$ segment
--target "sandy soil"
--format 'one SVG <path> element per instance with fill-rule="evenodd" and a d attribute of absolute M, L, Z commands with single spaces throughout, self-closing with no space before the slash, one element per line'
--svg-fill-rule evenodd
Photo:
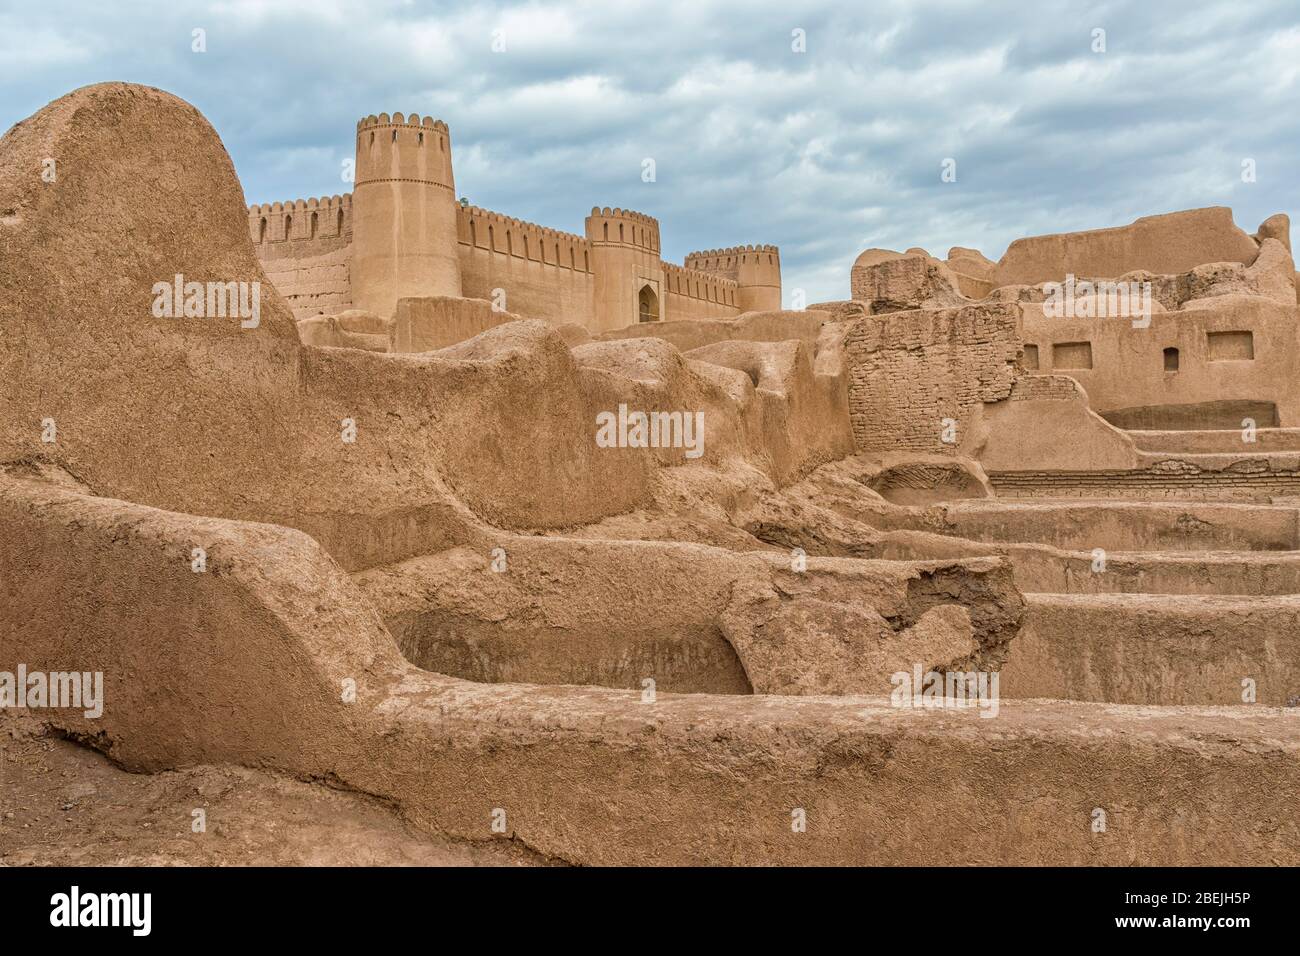
<path fill-rule="evenodd" d="M 544 865 L 546 861 L 513 842 L 480 843 L 432 838 L 416 833 L 385 806 L 369 798 L 273 774 L 232 767 L 202 767 L 156 774 L 132 774 L 119 769 L 99 753 L 12 718 L 0 717 L 0 865 L 204 865 L 357 865 L 406 866 Z M 193 810 L 206 811 L 206 832 L 192 833 Z"/>

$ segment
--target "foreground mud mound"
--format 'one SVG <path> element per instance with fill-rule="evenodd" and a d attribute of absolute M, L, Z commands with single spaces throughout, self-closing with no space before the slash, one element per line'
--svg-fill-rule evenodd
<path fill-rule="evenodd" d="M 76 91 L 9 131 L 0 148 L 0 640 L 0 671 L 101 673 L 103 709 L 33 708 L 32 717 L 136 772 L 234 764 L 321 782 L 383 800 L 420 832 L 463 840 L 513 839 L 539 857 L 577 863 L 1294 862 L 1300 823 L 1275 798 L 1300 784 L 1300 725 L 1271 708 L 1226 708 L 1209 682 L 1171 700 L 1162 690 L 1192 664 L 1169 645 L 1148 655 L 1169 679 L 1070 681 L 1069 608 L 1035 598 L 1037 584 L 1068 577 L 1092 530 L 1141 548 L 1184 527 L 1208 540 L 1276 544 L 1295 532 L 1294 509 L 1261 523 L 1215 514 L 1079 512 L 996 501 L 978 464 L 865 454 L 851 421 L 853 329 L 873 316 L 797 320 L 782 341 L 768 318 L 673 334 L 584 341 L 541 321 L 506 322 L 440 350 L 405 354 L 307 344 L 252 255 L 240 186 L 216 133 L 190 106 L 160 91 L 114 83 Z M 189 315 L 157 308 L 157 287 L 181 282 L 258 287 L 257 315 Z M 980 700 L 927 706 L 900 685 L 933 671 L 983 680 Z M 1076 700 L 1005 701 L 988 692 L 1004 669 L 1026 688 Z M 1264 701 L 1277 704 L 1293 674 L 1274 664 L 1256 670 Z M 636 440 L 636 414 L 664 424 L 667 441 Z M 1113 822 L 1103 833 L 1090 826 L 1099 807 Z"/>
<path fill-rule="evenodd" d="M 0 735 L 0 764 L 6 773 L 5 814 L 0 815 L 0 865 L 9 866 L 465 866 L 538 866 L 552 863 L 508 841 L 477 843 L 450 840 L 414 831 L 378 802 L 359 795 L 265 771 L 238 767 L 195 767 L 155 774 L 128 774 L 97 753 L 56 736 L 26 732 L 19 725 Z M 195 831 L 196 811 L 202 812 L 202 826 Z"/>

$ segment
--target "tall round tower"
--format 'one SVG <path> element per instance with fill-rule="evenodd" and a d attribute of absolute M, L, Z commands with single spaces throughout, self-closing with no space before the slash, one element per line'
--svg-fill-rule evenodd
<path fill-rule="evenodd" d="M 781 279 L 779 249 L 773 245 L 757 245 L 738 248 L 735 253 L 739 261 L 736 268 L 736 277 L 739 287 L 737 304 L 741 312 L 752 311 L 773 311 L 782 309 Z"/>
<path fill-rule="evenodd" d="M 445 123 L 411 113 L 408 119 L 398 113 L 367 117 L 357 123 L 355 179 L 352 201 L 353 227 L 351 282 L 353 305 L 385 317 L 392 315 L 401 296 L 462 295 L 457 235 L 457 216 L 449 132 Z"/>
<path fill-rule="evenodd" d="M 779 248 L 774 245 L 747 245 L 741 246 L 693 252 L 685 257 L 686 268 L 722 276 L 735 280 L 738 285 L 736 304 L 738 312 L 757 311 L 773 311 L 781 309 L 781 276 Z"/>

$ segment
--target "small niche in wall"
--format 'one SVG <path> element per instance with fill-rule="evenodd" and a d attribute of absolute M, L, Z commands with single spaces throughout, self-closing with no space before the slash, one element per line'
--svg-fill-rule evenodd
<path fill-rule="evenodd" d="M 1253 333 L 1248 331 L 1207 332 L 1208 346 L 1208 357 L 1210 361 L 1254 360 Z"/>
<path fill-rule="evenodd" d="M 1163 350 L 1163 367 L 1165 372 L 1175 372 L 1179 370 L 1179 349 L 1172 347 L 1168 347 Z"/>
<path fill-rule="evenodd" d="M 1027 370 L 1035 370 L 1039 369 L 1039 354 L 1037 345 L 1027 344 L 1024 347 L 1023 367 Z"/>
<path fill-rule="evenodd" d="M 1055 343 L 1052 348 L 1053 368 L 1058 369 L 1093 369 L 1093 361 L 1090 342 Z"/>

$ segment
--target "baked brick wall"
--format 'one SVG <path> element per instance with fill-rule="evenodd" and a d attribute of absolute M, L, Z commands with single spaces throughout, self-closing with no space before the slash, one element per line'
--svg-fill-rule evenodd
<path fill-rule="evenodd" d="M 352 304 L 350 277 L 352 230 L 352 196 L 346 195 L 248 206 L 249 234 L 267 276 L 299 318 L 349 309 Z"/>
<path fill-rule="evenodd" d="M 936 310 L 915 310 L 863 317 L 854 322 L 846 336 L 845 348 L 849 377 L 851 427 L 859 450 L 907 450 L 955 454 L 971 410 L 979 404 L 1008 398 L 1017 372 L 1015 363 L 1021 350 L 1017 304 L 995 304 Z M 943 442 L 944 419 L 956 420 L 958 443 Z"/>
<path fill-rule="evenodd" d="M 350 266 L 351 262 L 351 246 L 336 242 L 336 248 L 315 255 L 299 256 L 262 257 L 262 265 L 267 277 L 288 302 L 297 318 L 323 313 L 335 313 L 351 308 Z"/>
<path fill-rule="evenodd" d="M 1242 468 L 1206 471 L 1184 462 L 1171 462 L 1148 469 L 1128 471 L 1054 472 L 993 472 L 988 476 L 998 497 L 1023 498 L 1124 498 L 1156 500 L 1268 501 L 1271 497 L 1300 497 L 1300 473 L 1293 471 L 1273 471 L 1266 468 L 1251 469 L 1248 462 L 1242 462 Z"/>
<path fill-rule="evenodd" d="M 1066 375 L 1036 374 L 1022 374 L 1014 383 L 1009 396 L 1009 401 L 1067 401 L 1082 400 L 1083 394 L 1078 382 Z"/>

